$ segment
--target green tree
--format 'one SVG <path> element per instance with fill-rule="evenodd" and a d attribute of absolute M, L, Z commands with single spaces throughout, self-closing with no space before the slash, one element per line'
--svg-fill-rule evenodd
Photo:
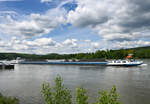
<path fill-rule="evenodd" d="M 119 101 L 119 95 L 118 95 L 116 90 L 116 86 L 114 86 L 111 90 L 110 92 L 109 92 L 105 90 L 99 92 L 100 96 L 99 95 L 98 102 L 95 104 L 121 104 Z"/>
<path fill-rule="evenodd" d="M 50 87 L 50 84 L 48 83 L 44 83 L 42 86 L 42 91 L 45 101 L 46 104 L 54 104 L 54 100 L 53 93 Z"/>
<path fill-rule="evenodd" d="M 48 83 L 44 83 L 42 86 L 42 92 L 45 99 L 45 103 L 48 104 L 72 104 L 72 99 L 71 101 L 72 95 L 71 97 L 70 90 L 66 88 L 65 88 L 62 82 L 63 82 L 62 78 L 58 75 L 55 80 L 55 85 L 52 91 L 52 89 L 51 89 L 49 84 Z"/>
<path fill-rule="evenodd" d="M 87 93 L 87 90 L 83 88 L 79 87 L 76 89 L 76 104 L 88 104 L 88 97 L 86 93 Z"/>
<path fill-rule="evenodd" d="M 64 86 L 62 82 L 63 82 L 62 78 L 58 75 L 55 80 L 55 84 L 54 89 L 55 93 L 54 91 L 54 99 L 56 99 L 55 102 L 55 104 L 72 104 L 72 100 L 71 99 L 72 97 L 70 93 L 70 90 L 66 88 L 64 88 Z"/>

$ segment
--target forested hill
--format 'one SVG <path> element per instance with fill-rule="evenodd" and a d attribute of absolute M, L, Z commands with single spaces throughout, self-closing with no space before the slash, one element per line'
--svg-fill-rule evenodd
<path fill-rule="evenodd" d="M 69 54 L 58 54 L 54 53 L 43 55 L 30 54 L 16 53 L 0 53 L 0 60 L 4 60 L 4 59 L 8 60 L 12 60 L 17 58 L 18 57 L 23 58 L 21 59 L 33 60 L 37 60 L 54 59 L 121 59 L 125 58 L 128 54 L 133 54 L 133 57 L 136 58 L 150 58 L 150 46 L 146 46 L 148 47 L 142 47 L 126 49 L 112 50 L 108 50 L 102 51 L 100 50 L 93 53 L 85 53 Z"/>

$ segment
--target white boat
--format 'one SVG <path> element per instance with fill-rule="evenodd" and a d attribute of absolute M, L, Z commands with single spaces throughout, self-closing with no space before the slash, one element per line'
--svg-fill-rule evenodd
<path fill-rule="evenodd" d="M 12 61 L 8 61 L 12 64 L 17 64 L 25 60 L 10 60 Z"/>
<path fill-rule="evenodd" d="M 136 66 L 144 64 L 143 63 L 143 61 L 139 61 L 131 60 L 110 60 L 112 61 L 108 61 L 107 65 L 110 66 Z"/>
<path fill-rule="evenodd" d="M 12 64 L 17 64 L 26 60 L 19 58 L 21 57 L 17 57 L 16 60 L 12 60 L 8 62 Z"/>

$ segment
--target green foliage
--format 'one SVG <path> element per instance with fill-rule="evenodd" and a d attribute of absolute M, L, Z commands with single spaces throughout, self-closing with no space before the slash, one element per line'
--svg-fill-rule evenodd
<path fill-rule="evenodd" d="M 6 97 L 1 94 L 0 95 L 0 104 L 19 104 L 19 100 L 16 98 Z"/>
<path fill-rule="evenodd" d="M 53 94 L 53 93 L 51 89 L 49 84 L 48 83 L 44 83 L 42 86 L 42 92 L 45 99 L 46 104 L 54 104 L 53 101 L 54 103 L 53 99 L 54 101 Z"/>
<path fill-rule="evenodd" d="M 42 87 L 42 92 L 45 99 L 45 103 L 48 104 L 73 104 L 72 102 L 72 98 L 70 90 L 64 87 L 62 78 L 58 75 L 55 80 L 55 85 L 53 89 L 51 89 L 50 85 L 48 83 L 44 83 Z M 107 91 L 100 91 L 99 94 L 100 95 L 97 102 L 92 104 L 122 104 L 119 101 L 119 95 L 118 95 L 116 90 L 116 86 L 114 86 L 109 92 Z M 75 95 L 76 103 L 74 104 L 89 104 L 88 101 L 87 90 L 83 88 L 79 87 L 76 90 L 76 97 Z"/>
<path fill-rule="evenodd" d="M 60 76 L 57 76 L 55 80 L 55 85 L 53 89 L 54 90 L 51 90 L 50 85 L 48 83 L 44 83 L 42 88 L 42 92 L 44 96 L 45 100 L 45 103 L 48 104 L 72 104 L 72 100 L 71 99 L 72 97 L 70 93 L 70 90 L 64 87 L 64 85 L 62 83 L 63 81 Z"/>
<path fill-rule="evenodd" d="M 76 90 L 76 103 L 79 104 L 88 104 L 88 97 L 86 93 L 87 93 L 87 90 L 83 88 L 78 87 Z"/>
<path fill-rule="evenodd" d="M 104 90 L 99 92 L 100 96 L 99 95 L 98 102 L 95 104 L 121 104 L 118 99 L 119 99 L 119 96 L 116 91 L 116 86 L 114 86 L 111 90 L 110 92 Z"/>
<path fill-rule="evenodd" d="M 55 104 L 71 104 L 72 101 L 71 100 L 72 97 L 70 93 L 70 89 L 69 91 L 66 87 L 65 89 L 64 86 L 62 83 L 63 81 L 60 76 L 57 76 L 55 80 L 55 84 L 54 89 L 55 93 L 54 94 Z"/>

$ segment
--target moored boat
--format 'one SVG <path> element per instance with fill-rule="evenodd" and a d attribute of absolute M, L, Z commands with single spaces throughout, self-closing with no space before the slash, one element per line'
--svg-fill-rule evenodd
<path fill-rule="evenodd" d="M 3 61 L 4 62 L 0 61 L 0 69 L 14 69 L 14 64 L 12 64 L 6 61 L 5 62 Z"/>

